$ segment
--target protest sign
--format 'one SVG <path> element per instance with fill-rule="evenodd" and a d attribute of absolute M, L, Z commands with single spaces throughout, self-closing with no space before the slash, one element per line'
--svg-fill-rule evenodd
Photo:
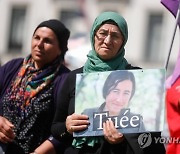
<path fill-rule="evenodd" d="M 89 116 L 90 124 L 86 130 L 80 132 L 76 132 L 72 135 L 79 137 L 86 136 L 103 136 L 103 123 L 107 120 L 112 120 L 116 128 L 122 133 L 131 133 L 150 132 L 163 131 L 164 119 L 165 93 L 165 69 L 139 69 L 137 70 L 123 70 L 103 72 L 89 73 L 85 73 L 77 74 L 76 79 L 75 109 L 75 112 L 79 114 L 85 114 Z"/>

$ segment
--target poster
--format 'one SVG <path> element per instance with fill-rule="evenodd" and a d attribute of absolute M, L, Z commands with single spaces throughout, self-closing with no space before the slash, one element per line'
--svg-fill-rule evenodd
<path fill-rule="evenodd" d="M 87 129 L 82 131 L 73 133 L 74 137 L 93 136 L 103 136 L 103 123 L 107 120 L 112 120 L 117 130 L 118 130 L 122 133 L 134 133 L 149 132 L 162 131 L 164 124 L 165 93 L 165 78 L 166 73 L 165 69 L 139 69 L 137 70 L 121 70 L 104 72 L 90 73 L 85 73 L 77 74 L 76 79 L 75 107 L 75 113 L 88 115 L 89 117 L 90 124 Z"/>

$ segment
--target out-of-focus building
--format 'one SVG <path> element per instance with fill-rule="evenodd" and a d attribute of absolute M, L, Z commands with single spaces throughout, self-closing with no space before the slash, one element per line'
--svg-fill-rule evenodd
<path fill-rule="evenodd" d="M 35 0 L 0 0 L 0 11 L 1 9 L 0 18 L 0 43 L 1 41 L 0 50 L 0 60 L 2 64 L 15 57 L 20 57 L 25 56 L 30 53 L 31 47 L 31 39 L 33 31 L 38 24 L 42 21 L 52 18 L 60 19 L 71 31 L 71 38 L 69 42 L 69 50 L 65 58 L 67 66 L 71 69 L 74 69 L 83 65 L 86 59 L 86 56 L 91 47 L 89 37 L 90 29 L 95 18 L 101 11 L 116 11 L 123 15 L 127 21 L 129 28 L 129 38 L 126 47 L 126 57 L 130 63 L 146 68 L 161 68 L 165 67 L 165 63 L 166 61 L 175 23 L 175 19 L 160 2 L 160 0 L 152 0 L 148 1 L 142 0 Z M 171 72 L 177 57 L 179 46 L 179 28 L 175 37 L 169 64 L 168 71 Z"/>

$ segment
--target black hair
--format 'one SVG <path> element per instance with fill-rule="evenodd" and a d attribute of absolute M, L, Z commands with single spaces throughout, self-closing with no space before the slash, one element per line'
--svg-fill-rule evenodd
<path fill-rule="evenodd" d="M 113 89 L 117 86 L 119 82 L 121 82 L 125 80 L 130 80 L 132 83 L 133 84 L 132 89 L 131 98 L 132 98 L 135 92 L 135 78 L 133 73 L 125 70 L 123 71 L 114 71 L 110 73 L 105 82 L 103 88 L 103 97 L 106 98 L 106 97 L 110 92 Z"/>

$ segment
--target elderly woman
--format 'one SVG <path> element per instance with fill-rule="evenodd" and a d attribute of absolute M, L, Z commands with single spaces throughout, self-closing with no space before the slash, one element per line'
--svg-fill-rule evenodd
<path fill-rule="evenodd" d="M 28 154 L 35 151 L 40 154 L 48 152 L 52 154 L 55 152 L 53 144 L 57 143 L 51 135 L 50 129 L 55 110 L 57 99 L 57 95 L 69 71 L 63 64 L 64 56 L 67 50 L 67 45 L 70 34 L 69 30 L 58 20 L 52 19 L 40 23 L 35 30 L 32 37 L 31 48 L 31 54 L 25 58 L 15 59 L 0 67 L 0 115 L 0 141 L 2 149 L 8 154 L 16 153 L 21 154 Z"/>
<path fill-rule="evenodd" d="M 67 145 L 64 149 L 63 153 L 68 154 L 80 153 L 85 154 L 91 154 L 97 153 L 106 154 L 117 153 L 130 154 L 155 153 L 165 153 L 164 146 L 159 144 L 151 144 L 148 148 L 142 149 L 138 143 L 138 138 L 139 134 L 122 134 L 116 129 L 114 125 L 111 121 L 107 121 L 103 126 L 104 137 L 95 137 L 73 138 L 73 132 L 83 131 L 88 128 L 89 123 L 87 115 L 80 115 L 74 113 L 75 103 L 75 88 L 76 74 L 84 72 L 84 73 L 95 72 L 110 71 L 114 70 L 137 69 L 137 68 L 130 65 L 124 57 L 125 53 L 124 47 L 127 41 L 128 35 L 128 31 L 127 24 L 124 18 L 117 13 L 113 12 L 104 12 L 98 16 L 95 20 L 90 34 L 92 49 L 88 55 L 88 59 L 83 68 L 72 71 L 64 83 L 62 93 L 59 94 L 59 103 L 56 112 L 54 121 L 52 127 L 52 133 L 56 138 L 62 142 Z M 159 135 L 158 133 L 153 135 Z"/>

